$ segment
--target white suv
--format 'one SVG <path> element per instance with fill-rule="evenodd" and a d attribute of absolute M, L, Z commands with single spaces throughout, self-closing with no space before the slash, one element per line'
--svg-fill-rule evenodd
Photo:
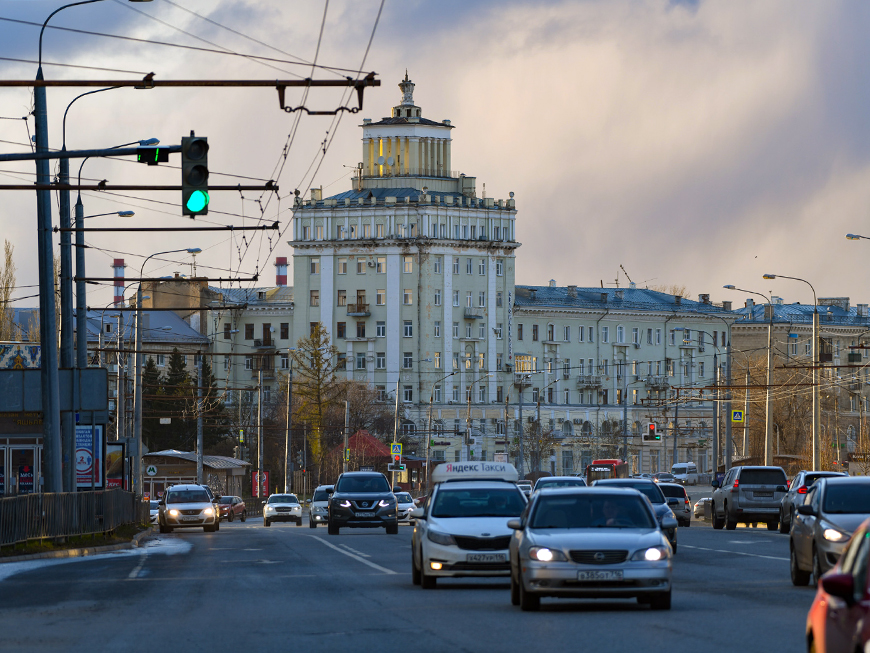
<path fill-rule="evenodd" d="M 302 507 L 295 494 L 272 494 L 264 504 L 264 527 L 270 527 L 272 522 L 281 521 L 294 521 L 298 527 L 302 525 Z"/>
<path fill-rule="evenodd" d="M 326 524 L 328 521 L 328 507 L 329 499 L 334 492 L 334 485 L 320 485 L 315 490 L 309 506 L 309 524 L 310 528 L 316 528 L 318 523 Z"/>
<path fill-rule="evenodd" d="M 219 522 L 219 515 L 208 492 L 200 485 L 177 485 L 168 489 L 159 503 L 158 521 L 160 533 L 170 533 L 176 528 L 201 527 L 207 532 L 214 532 Z"/>

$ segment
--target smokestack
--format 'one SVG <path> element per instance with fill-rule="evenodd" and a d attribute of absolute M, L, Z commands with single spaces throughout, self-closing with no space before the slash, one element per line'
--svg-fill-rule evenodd
<path fill-rule="evenodd" d="M 275 267 L 276 265 L 276 286 L 287 286 L 287 257 L 276 257 Z"/>
<path fill-rule="evenodd" d="M 125 275 L 124 271 L 125 265 L 124 259 L 114 259 L 112 267 L 114 271 L 114 305 L 124 304 L 124 299 Z"/>

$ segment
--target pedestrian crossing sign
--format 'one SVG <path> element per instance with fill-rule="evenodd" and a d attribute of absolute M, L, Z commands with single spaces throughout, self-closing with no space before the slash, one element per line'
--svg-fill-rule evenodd
<path fill-rule="evenodd" d="M 391 455 L 401 455 L 402 453 L 402 443 L 391 443 Z"/>
<path fill-rule="evenodd" d="M 732 422 L 744 422 L 744 411 L 740 410 L 732 410 Z"/>

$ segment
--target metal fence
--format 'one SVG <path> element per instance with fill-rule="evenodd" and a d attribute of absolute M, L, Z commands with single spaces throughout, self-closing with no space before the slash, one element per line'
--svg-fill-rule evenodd
<path fill-rule="evenodd" d="M 262 503 L 263 499 L 255 497 L 243 498 L 246 506 L 247 515 L 251 517 L 262 516 L 263 511 L 263 507 Z"/>
<path fill-rule="evenodd" d="M 69 493 L 50 493 L 19 495 L 14 497 L 0 498 L 0 546 L 12 545 L 33 540 L 106 533 L 110 532 L 125 524 L 149 523 L 150 505 L 130 492 L 118 489 L 104 491 Z"/>

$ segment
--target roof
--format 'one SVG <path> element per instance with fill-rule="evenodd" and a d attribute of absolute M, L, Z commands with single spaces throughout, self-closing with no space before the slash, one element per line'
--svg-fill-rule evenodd
<path fill-rule="evenodd" d="M 355 453 L 375 457 L 379 456 L 390 457 L 390 447 L 373 436 L 367 430 L 359 430 L 348 438 L 348 448 Z M 336 450 L 341 450 L 342 445 L 339 445 Z"/>
<path fill-rule="evenodd" d="M 423 193 L 422 190 L 412 187 L 399 187 L 397 188 L 367 188 L 360 190 L 350 190 L 331 196 L 326 199 L 331 199 L 342 200 L 347 199 L 356 200 L 361 198 L 366 199 L 374 198 L 382 201 L 387 197 L 394 197 L 398 199 L 403 199 L 409 197 L 416 202 Z M 459 192 L 447 192 L 427 190 L 427 196 L 445 197 L 450 196 L 456 198 L 464 196 Z"/>
<path fill-rule="evenodd" d="M 185 320 L 172 311 L 154 311 L 143 309 L 143 329 L 142 340 L 146 343 L 192 344 L 209 345 L 209 339 L 190 326 Z M 110 308 L 87 311 L 87 338 L 90 343 L 98 341 L 101 330 L 107 324 L 112 325 L 112 332 L 103 334 L 103 338 L 113 342 L 117 337 L 118 316 L 121 317 L 124 339 L 134 337 L 135 331 L 136 311 L 118 311 Z"/>
<path fill-rule="evenodd" d="M 209 290 L 215 293 L 222 295 L 224 302 L 232 304 L 253 304 L 276 303 L 293 303 L 293 286 L 275 286 L 252 288 L 222 288 L 209 286 Z M 260 293 L 265 293 L 264 299 L 260 299 Z"/>
<path fill-rule="evenodd" d="M 627 288 L 525 286 L 517 285 L 513 302 L 516 307 L 539 308 L 549 307 L 566 308 L 612 309 L 675 312 L 682 313 L 732 315 L 732 311 L 727 311 L 721 306 L 709 303 L 704 303 L 683 298 L 677 304 L 677 296 L 647 289 Z"/>
<path fill-rule="evenodd" d="M 248 462 L 228 457 L 223 456 L 203 455 L 203 465 L 215 469 L 231 469 L 250 466 Z M 142 457 L 169 457 L 196 463 L 197 454 L 193 452 L 184 452 L 176 450 L 165 450 L 163 451 L 145 453 Z"/>
<path fill-rule="evenodd" d="M 820 325 L 870 326 L 870 314 L 862 316 L 858 315 L 858 307 L 843 308 L 837 305 L 818 304 L 818 308 Z M 773 303 L 774 323 L 805 323 L 812 326 L 813 314 L 816 307 L 810 304 L 781 304 Z M 765 315 L 766 304 L 753 304 L 753 306 L 741 308 L 733 312 L 741 318 L 733 324 L 738 326 L 744 324 L 765 324 L 769 322 Z"/>
<path fill-rule="evenodd" d="M 415 118 L 401 117 L 390 117 L 388 118 L 383 118 L 379 121 L 361 125 L 363 127 L 405 124 L 444 127 L 451 127 L 453 126 L 444 123 L 420 117 Z"/>

